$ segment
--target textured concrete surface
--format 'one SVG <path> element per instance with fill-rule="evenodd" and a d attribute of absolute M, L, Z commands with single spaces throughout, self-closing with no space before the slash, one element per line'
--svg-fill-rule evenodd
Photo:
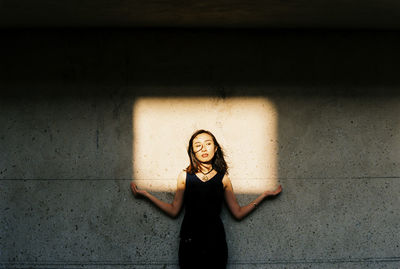
<path fill-rule="evenodd" d="M 264 97 L 273 102 L 277 112 L 277 176 L 285 191 L 277 199 L 269 200 L 242 222 L 235 221 L 224 208 L 222 216 L 228 237 L 229 268 L 400 268 L 399 230 L 399 194 L 400 185 L 399 110 L 400 104 L 398 68 L 400 38 L 394 33 L 359 32 L 331 33 L 237 31 L 118 31 L 76 32 L 66 31 L 4 32 L 0 52 L 0 85 L 1 89 L 0 114 L 0 268 L 177 268 L 178 233 L 182 215 L 171 220 L 147 201 L 134 199 L 128 189 L 132 173 L 133 141 L 132 105 L 137 97 L 211 97 L 221 100 L 232 97 Z M 171 201 L 174 194 L 167 192 L 154 192 L 162 200 Z M 238 199 L 242 204 L 252 200 L 255 194 L 239 194 Z"/>

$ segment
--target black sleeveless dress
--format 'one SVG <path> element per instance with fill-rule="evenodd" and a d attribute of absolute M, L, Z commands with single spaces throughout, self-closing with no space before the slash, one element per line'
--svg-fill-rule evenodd
<path fill-rule="evenodd" d="M 182 269 L 191 268 L 226 268 L 227 258 L 227 247 L 224 228 L 220 215 L 221 210 L 224 197 L 224 190 L 222 181 L 224 174 L 218 173 L 206 182 L 201 181 L 196 175 L 187 173 L 186 178 L 186 184 L 184 198 L 185 215 L 182 224 L 180 234 L 179 259 L 179 264 Z"/>

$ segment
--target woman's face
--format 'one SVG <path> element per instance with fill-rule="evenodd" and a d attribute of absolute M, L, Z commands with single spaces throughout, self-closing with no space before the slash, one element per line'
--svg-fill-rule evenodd
<path fill-rule="evenodd" d="M 208 134 L 206 133 L 202 133 L 198 135 L 193 139 L 193 150 L 197 159 L 198 160 L 203 163 L 206 163 L 211 161 L 217 149 L 217 147 L 214 143 L 212 137 Z"/>

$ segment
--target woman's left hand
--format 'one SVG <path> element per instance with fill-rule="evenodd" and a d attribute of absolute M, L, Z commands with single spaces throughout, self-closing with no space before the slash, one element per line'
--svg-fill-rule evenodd
<path fill-rule="evenodd" d="M 280 184 L 274 191 L 270 191 L 270 190 L 264 192 L 264 194 L 266 197 L 269 196 L 274 196 L 279 194 L 279 192 L 280 194 L 282 190 L 282 186 Z"/>

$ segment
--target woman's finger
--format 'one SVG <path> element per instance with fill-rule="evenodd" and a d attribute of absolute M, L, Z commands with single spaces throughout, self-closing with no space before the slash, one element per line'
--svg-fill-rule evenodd
<path fill-rule="evenodd" d="M 280 184 L 276 190 L 275 189 L 275 194 L 279 194 L 282 190 L 282 186 Z"/>
<path fill-rule="evenodd" d="M 135 183 L 131 182 L 131 189 L 134 195 L 137 195 L 137 191 L 138 193 L 137 187 Z"/>

